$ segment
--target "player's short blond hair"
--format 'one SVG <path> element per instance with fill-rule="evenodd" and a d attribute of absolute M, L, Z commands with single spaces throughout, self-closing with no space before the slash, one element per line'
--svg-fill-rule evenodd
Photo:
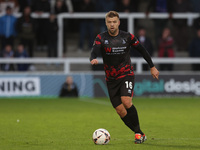
<path fill-rule="evenodd" d="M 110 11 L 106 14 L 105 18 L 109 17 L 110 18 L 116 17 L 119 18 L 119 16 L 118 12 L 114 11 Z"/>

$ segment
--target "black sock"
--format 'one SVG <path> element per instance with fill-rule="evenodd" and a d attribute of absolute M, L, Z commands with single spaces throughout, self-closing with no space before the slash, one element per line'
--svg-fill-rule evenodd
<path fill-rule="evenodd" d="M 125 124 L 126 125 L 134 132 L 134 127 L 128 115 L 128 113 L 125 117 L 121 118 L 122 120 Z"/>
<path fill-rule="evenodd" d="M 134 127 L 134 131 L 135 133 L 139 133 L 143 135 L 144 134 L 141 130 L 140 128 L 138 116 L 137 111 L 134 105 L 133 105 L 128 109 L 127 110 L 127 115 L 130 119 L 130 120 Z"/>

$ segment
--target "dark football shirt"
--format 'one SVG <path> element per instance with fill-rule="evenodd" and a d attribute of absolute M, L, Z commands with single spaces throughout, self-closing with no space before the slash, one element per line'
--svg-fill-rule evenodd
<path fill-rule="evenodd" d="M 118 35 L 117 36 L 113 36 L 109 35 L 108 31 L 98 34 L 94 42 L 93 47 L 91 53 L 90 62 L 92 59 L 96 59 L 99 54 L 102 56 L 104 64 L 104 68 L 106 75 L 106 80 L 117 80 L 117 79 L 125 77 L 127 75 L 134 75 L 133 70 L 133 66 L 131 65 L 130 54 L 130 47 L 132 46 L 139 51 L 148 63 L 150 67 L 154 66 L 151 60 L 150 56 L 143 46 L 142 46 L 134 35 L 120 30 Z"/>

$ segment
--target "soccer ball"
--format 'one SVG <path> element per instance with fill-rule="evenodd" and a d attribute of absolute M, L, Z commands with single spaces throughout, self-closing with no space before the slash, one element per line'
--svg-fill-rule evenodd
<path fill-rule="evenodd" d="M 98 145 L 104 145 L 109 143 L 110 139 L 110 133 L 105 129 L 102 128 L 95 130 L 93 134 L 93 142 Z"/>

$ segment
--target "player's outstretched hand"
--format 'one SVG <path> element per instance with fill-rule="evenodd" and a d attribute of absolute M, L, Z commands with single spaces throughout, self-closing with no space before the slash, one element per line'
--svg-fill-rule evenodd
<path fill-rule="evenodd" d="M 159 77 L 159 71 L 155 68 L 157 67 L 152 67 L 150 70 L 153 77 L 154 79 L 155 77 L 158 81 Z"/>
<path fill-rule="evenodd" d="M 91 64 L 93 65 L 97 65 L 98 64 L 98 60 L 97 59 L 93 59 L 92 61 L 91 59 Z"/>

